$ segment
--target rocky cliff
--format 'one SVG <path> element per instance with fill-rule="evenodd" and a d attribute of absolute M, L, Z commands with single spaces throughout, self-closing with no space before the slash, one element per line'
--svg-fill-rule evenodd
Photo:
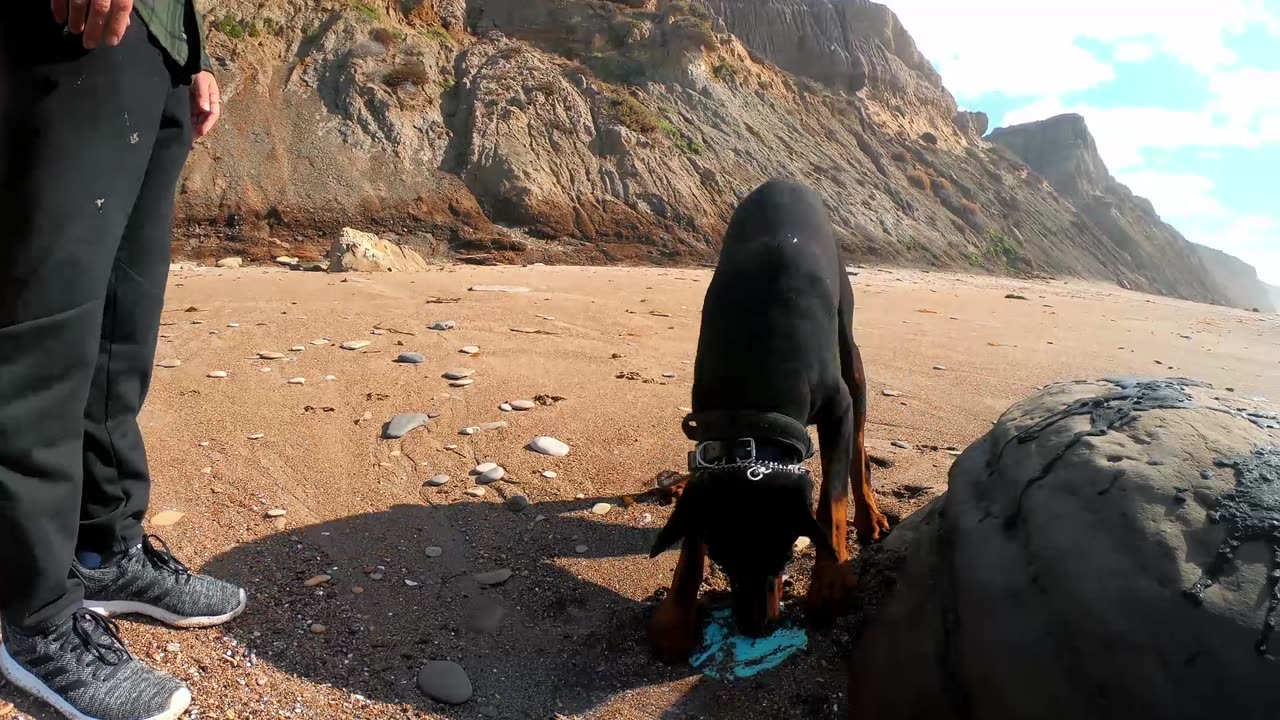
<path fill-rule="evenodd" d="M 980 140 L 988 122 L 982 113 L 957 112 L 954 101 L 890 10 L 858 0 L 205 0 L 211 49 L 224 90 L 225 122 L 195 151 L 180 191 L 178 253 L 197 257 L 232 252 L 252 257 L 316 254 L 343 225 L 386 233 L 426 254 L 475 262 L 710 262 L 735 201 L 769 176 L 787 176 L 810 183 L 825 196 L 848 258 L 1002 272 L 1049 272 L 1109 280 L 1144 290 L 1219 302 L 1225 297 L 1202 278 L 1194 254 L 1176 258 L 1176 273 L 1151 266 L 1116 241 L 1012 152 Z"/>
<path fill-rule="evenodd" d="M 1084 118 L 1076 114 L 1066 114 L 1040 121 L 997 129 L 986 138 L 1011 150 L 1071 202 L 1092 227 L 1108 239 L 1125 258 L 1124 263 L 1169 295 L 1243 307 L 1272 309 L 1270 300 L 1253 267 L 1223 252 L 1187 241 L 1176 229 L 1162 221 L 1152 204 L 1112 177 L 1098 151 Z"/>

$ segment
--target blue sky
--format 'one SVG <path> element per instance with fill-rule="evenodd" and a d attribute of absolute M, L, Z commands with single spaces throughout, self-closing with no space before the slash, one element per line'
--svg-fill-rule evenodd
<path fill-rule="evenodd" d="M 1263 279 L 1280 286 L 1280 0 L 965 0 L 884 0 L 897 14 L 963 108 L 988 112 L 993 128 L 1074 111 L 1084 116 L 1113 175 L 1136 193 L 1148 197 L 1162 217 L 1192 240 L 1225 250 L 1253 264 Z"/>

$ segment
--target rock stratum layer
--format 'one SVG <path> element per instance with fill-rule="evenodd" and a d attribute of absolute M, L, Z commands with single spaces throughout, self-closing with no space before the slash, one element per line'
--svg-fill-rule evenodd
<path fill-rule="evenodd" d="M 1091 278 L 1189 299 L 1246 305 L 1190 250 L 1155 266 L 1014 153 L 980 139 L 989 122 L 984 114 L 961 111 L 892 11 L 862 0 L 285 0 L 205 0 L 211 48 L 223 90 L 225 117 L 218 131 L 197 147 L 180 188 L 177 254 L 198 258 L 220 256 L 319 258 L 343 226 L 372 231 L 430 257 L 472 262 L 693 263 L 714 261 L 719 237 L 737 200 L 770 176 L 809 182 L 825 197 L 848 259 L 1013 273 L 1054 273 Z"/>

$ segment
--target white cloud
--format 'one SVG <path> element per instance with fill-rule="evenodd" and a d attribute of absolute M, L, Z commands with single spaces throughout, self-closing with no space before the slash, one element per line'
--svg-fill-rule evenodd
<path fill-rule="evenodd" d="M 1174 224 L 1176 218 L 1199 217 L 1203 218 L 1228 216 L 1229 212 L 1213 195 L 1215 184 L 1211 178 L 1189 173 L 1169 173 L 1145 170 L 1118 174 L 1117 179 L 1126 185 L 1136 194 L 1149 199 L 1163 219 Z"/>
<path fill-rule="evenodd" d="M 1149 43 L 1131 40 L 1125 40 L 1116 43 L 1111 49 L 1114 61 L 1124 63 L 1140 63 L 1150 59 L 1156 54 L 1156 48 Z"/>
<path fill-rule="evenodd" d="M 970 0 L 962 3 L 933 0 L 887 0 L 922 50 L 938 67 L 950 90 L 965 98 L 996 91 L 1014 97 L 1050 97 L 1093 87 L 1112 78 L 1113 68 L 1079 46 L 1081 40 L 1111 44 L 1125 42 L 1140 43 L 1151 53 L 1162 53 L 1205 74 L 1235 64 L 1239 59 L 1227 44 L 1229 35 L 1252 25 L 1280 37 L 1280 16 L 1265 7 L 1263 0 L 1075 0 L 1071 2 L 1051 2 L 1047 0 Z M 1130 59 L 1139 52 L 1134 44 L 1123 51 Z"/>

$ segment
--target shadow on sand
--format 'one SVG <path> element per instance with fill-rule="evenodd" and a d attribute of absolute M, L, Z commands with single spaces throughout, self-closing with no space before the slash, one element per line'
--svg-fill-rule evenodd
<path fill-rule="evenodd" d="M 843 718 L 847 632 L 813 633 L 810 648 L 781 667 L 748 680 L 727 683 L 696 677 L 689 666 L 668 668 L 650 659 L 643 631 L 656 599 L 638 601 L 576 575 L 570 568 L 583 558 L 593 559 L 593 574 L 639 595 L 667 585 L 674 558 L 649 561 L 646 555 L 656 529 L 606 523 L 584 511 L 594 500 L 541 503 L 519 514 L 489 502 L 394 506 L 388 510 L 280 532 L 215 557 L 203 571 L 240 583 L 250 591 L 251 609 L 226 632 L 251 647 L 259 659 L 307 681 L 342 688 L 373 701 L 402 704 L 447 718 L 491 717 L 544 719 L 570 716 L 624 718 Z M 458 662 L 468 672 L 476 693 L 468 704 L 450 708 L 427 699 L 416 689 L 415 676 L 425 662 L 444 659 Z M 515 573 L 501 585 L 481 586 L 474 575 L 505 567 Z M 307 589 L 305 580 L 324 573 L 333 576 L 329 583 Z M 438 558 L 427 556 L 430 545 L 444 550 Z M 604 709 L 604 704 L 622 692 L 630 694 Z M 317 622 L 327 629 L 318 635 L 310 630 Z M 677 681 L 679 688 L 649 688 Z"/>

